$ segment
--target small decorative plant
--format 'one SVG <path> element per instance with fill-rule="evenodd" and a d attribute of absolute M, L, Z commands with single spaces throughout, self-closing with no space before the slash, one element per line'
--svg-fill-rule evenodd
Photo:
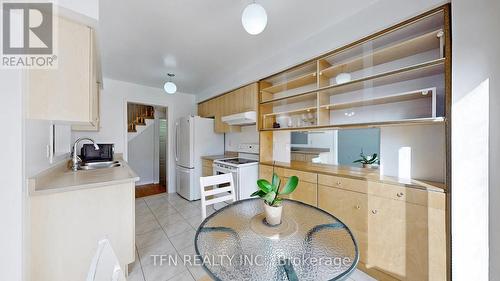
<path fill-rule="evenodd" d="M 353 163 L 361 163 L 364 169 L 365 168 L 372 168 L 374 165 L 379 163 L 379 161 L 377 153 L 375 153 L 372 155 L 365 155 L 362 150 L 360 154 L 360 156 L 361 158 L 357 160 L 353 161 Z"/>
<path fill-rule="evenodd" d="M 297 176 L 291 176 L 284 186 L 282 190 L 280 190 L 281 181 L 277 174 L 273 172 L 272 183 L 264 179 L 259 179 L 257 183 L 259 190 L 253 193 L 251 196 L 258 196 L 263 199 L 264 203 L 264 207 L 266 216 L 266 222 L 270 225 L 279 225 L 281 222 L 282 208 L 281 204 L 283 200 L 279 195 L 287 195 L 292 193 L 296 189 L 299 180 Z"/>

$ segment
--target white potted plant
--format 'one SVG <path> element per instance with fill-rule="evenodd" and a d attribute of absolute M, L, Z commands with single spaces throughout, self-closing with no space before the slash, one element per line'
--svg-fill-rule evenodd
<path fill-rule="evenodd" d="M 280 188 L 280 180 L 277 174 L 273 173 L 272 183 L 270 183 L 264 179 L 259 179 L 257 183 L 259 190 L 253 193 L 251 196 L 258 196 L 263 199 L 263 202 L 267 224 L 274 226 L 281 224 L 283 206 L 281 204 L 283 200 L 279 195 L 286 195 L 292 193 L 296 188 L 298 184 L 298 177 L 294 176 L 290 177 L 288 181 L 285 185 L 281 191 Z"/>

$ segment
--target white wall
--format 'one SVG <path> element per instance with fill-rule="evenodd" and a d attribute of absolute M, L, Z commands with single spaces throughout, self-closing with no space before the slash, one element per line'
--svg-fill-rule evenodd
<path fill-rule="evenodd" d="M 155 131 L 158 123 L 155 119 L 152 124 L 146 128 L 138 135 L 128 142 L 128 162 L 131 168 L 139 175 L 140 179 L 136 184 L 137 185 L 149 184 L 155 182 L 155 169 L 157 166 L 155 163 L 157 151 L 156 150 L 157 135 Z"/>
<path fill-rule="evenodd" d="M 500 159 L 500 126 L 499 122 L 500 100 L 500 39 L 497 35 L 500 24 L 498 13 L 500 9 L 500 2 L 496 0 L 452 0 L 453 59 L 452 80 L 453 87 L 452 160 L 452 238 L 453 280 L 500 280 L 500 221 L 497 217 L 500 213 L 500 177 L 498 159 Z"/>
<path fill-rule="evenodd" d="M 164 153 L 167 154 L 165 149 L 165 153 L 160 150 L 160 119 L 162 119 L 166 120 L 167 118 L 166 111 L 168 110 L 165 108 L 160 107 L 156 107 L 154 108 L 155 112 L 155 144 L 154 142 L 155 149 L 154 156 L 155 156 L 154 160 L 153 175 L 153 182 L 155 183 L 159 183 L 159 179 L 160 159 L 160 153 Z M 164 156 L 168 157 L 168 155 Z M 165 146 L 167 146 L 166 143 Z"/>
<path fill-rule="evenodd" d="M 0 116 L 1 120 L 5 120 L 2 125 L 2 133 L 0 139 L 0 147 L 2 147 L 2 155 L 0 163 L 0 219 L 2 223 L 0 234 L 0 268 L 3 280 L 22 280 L 23 276 L 23 228 L 25 196 L 23 168 L 23 96 L 21 88 L 21 75 L 20 71 L 8 70 L 0 70 L 0 95 L 2 102 L 2 110 L 0 110 Z"/>
<path fill-rule="evenodd" d="M 175 121 L 179 118 L 196 112 L 195 96 L 189 94 L 177 93 L 173 95 L 166 94 L 162 89 L 149 87 L 131 83 L 104 78 L 104 88 L 101 94 L 101 127 L 99 132 L 73 132 L 73 139 L 84 136 L 92 137 L 96 142 L 106 142 L 115 144 L 115 153 L 124 153 L 124 158 L 127 159 L 127 146 L 126 107 L 127 102 L 142 103 L 167 107 L 168 115 L 168 136 L 169 148 L 168 155 L 174 155 L 174 137 Z M 175 192 L 175 159 L 169 156 L 168 163 L 168 188 L 169 192 Z"/>
<path fill-rule="evenodd" d="M 290 163 L 291 159 L 291 136 L 290 132 L 286 131 L 277 131 L 273 133 L 273 160 L 276 161 L 281 162 Z"/>
<path fill-rule="evenodd" d="M 411 178 L 421 180 L 426 180 L 440 182 L 445 182 L 445 134 L 444 125 L 421 125 L 417 126 L 383 127 L 380 132 L 380 151 L 381 171 L 384 175 L 405 178 Z"/>
<path fill-rule="evenodd" d="M 87 0 L 83 1 L 79 0 L 56 0 L 56 4 L 61 7 L 65 8 L 78 13 L 81 15 L 98 20 L 99 16 L 99 1 L 97 0 Z"/>
<path fill-rule="evenodd" d="M 52 125 L 52 121 L 42 120 L 26 120 L 25 140 L 26 158 L 25 166 L 26 170 L 26 177 L 32 177 L 41 172 L 67 159 L 70 157 L 70 153 L 65 153 L 53 158 L 52 164 L 50 161 L 47 154 L 47 147 L 50 143 L 50 128 Z M 68 132 L 69 128 L 64 130 L 64 143 L 71 141 L 71 133 Z M 70 126 L 68 125 L 57 125 L 60 126 Z M 68 147 L 66 151 L 70 151 Z"/>
<path fill-rule="evenodd" d="M 241 126 L 241 132 L 233 132 L 225 134 L 225 151 L 238 151 L 239 145 L 245 143 L 245 144 L 252 143 L 259 143 L 259 134 L 257 130 L 255 125 L 250 126 Z"/>

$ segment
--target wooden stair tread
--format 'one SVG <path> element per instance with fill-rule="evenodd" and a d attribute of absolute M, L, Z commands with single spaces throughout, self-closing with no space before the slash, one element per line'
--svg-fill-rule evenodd
<path fill-rule="evenodd" d="M 147 125 L 146 120 L 149 119 L 154 119 L 154 108 L 153 106 L 137 104 L 133 104 L 129 103 L 127 106 L 128 122 L 128 132 L 137 132 L 136 126 L 143 126 Z"/>

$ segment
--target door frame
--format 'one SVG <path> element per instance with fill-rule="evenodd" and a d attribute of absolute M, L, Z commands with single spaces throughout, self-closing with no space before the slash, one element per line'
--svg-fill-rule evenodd
<path fill-rule="evenodd" d="M 155 106 L 162 107 L 166 108 L 167 128 L 166 151 L 166 163 L 165 172 L 167 176 L 166 181 L 167 193 L 175 192 L 175 188 L 173 191 L 172 189 L 175 185 L 173 183 L 174 179 L 173 175 L 169 171 L 169 167 L 171 167 L 171 160 L 169 148 L 172 142 L 170 138 L 171 138 L 170 130 L 171 126 L 176 125 L 173 123 L 173 114 L 169 108 L 169 104 L 165 103 L 160 103 L 150 102 L 142 100 L 131 98 L 124 98 L 123 101 L 123 139 L 123 159 L 128 162 L 128 109 L 127 107 L 128 103 L 132 103 L 151 106 Z"/>

